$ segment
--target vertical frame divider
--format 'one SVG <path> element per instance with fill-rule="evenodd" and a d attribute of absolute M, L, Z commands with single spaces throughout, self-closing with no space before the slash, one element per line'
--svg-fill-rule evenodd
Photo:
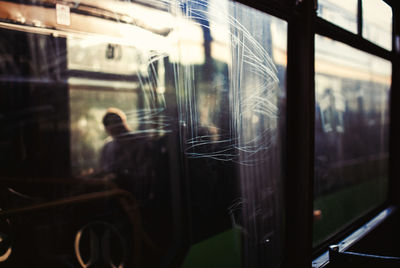
<path fill-rule="evenodd" d="M 313 0 L 296 1 L 295 13 L 299 16 L 294 16 L 289 20 L 288 29 L 288 65 L 287 88 L 287 145 L 285 191 L 286 210 L 285 214 L 286 230 L 285 236 L 284 267 L 296 267 L 300 268 L 311 267 L 312 259 L 313 204 L 314 150 L 314 128 L 315 106 L 314 81 L 314 60 L 315 6 Z"/>
<path fill-rule="evenodd" d="M 392 68 L 392 85 L 390 93 L 390 121 L 389 154 L 389 196 L 391 203 L 399 207 L 400 203 L 400 198 L 399 194 L 400 188 L 400 183 L 399 179 L 400 175 L 400 171 L 398 167 L 400 161 L 399 156 L 400 145 L 399 142 L 400 133 L 399 118 L 400 108 L 398 104 L 400 103 L 400 94 L 399 90 L 400 82 L 400 53 L 399 49 L 400 37 L 400 3 L 395 3 L 392 8 L 393 16 L 393 34 L 392 51 L 393 55 Z"/>
<path fill-rule="evenodd" d="M 360 36 L 362 36 L 363 24 L 363 13 L 362 4 L 362 0 L 358 0 L 357 7 L 357 34 Z"/>

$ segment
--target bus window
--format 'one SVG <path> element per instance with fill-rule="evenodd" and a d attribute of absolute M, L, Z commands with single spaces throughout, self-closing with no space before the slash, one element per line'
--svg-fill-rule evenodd
<path fill-rule="evenodd" d="M 315 138 L 315 167 L 314 210 L 322 214 L 314 221 L 314 245 L 319 244 L 356 219 L 387 200 L 388 174 L 389 102 L 389 90 L 391 82 L 391 64 L 387 61 L 354 49 L 340 43 L 321 36 L 316 36 L 315 47 L 315 83 L 316 105 Z"/>
<path fill-rule="evenodd" d="M 332 0 L 318 0 L 318 7 L 317 14 L 322 18 L 353 33 L 357 33 L 357 0 L 342 0 L 338 1 Z"/>
<path fill-rule="evenodd" d="M 362 9 L 363 19 L 363 29 L 362 33 L 363 37 L 376 44 L 388 50 L 392 50 L 392 11 L 391 7 L 387 5 L 384 1 L 376 0 L 363 0 L 362 4 L 363 10 Z"/>
<path fill-rule="evenodd" d="M 210 0 L 192 1 L 69 1 L 61 3 L 28 0 L 20 2 L 0 1 L 0 70 L 0 185 L 1 199 L 0 208 L 13 231 L 12 252 L 5 261 L 12 267 L 26 267 L 28 260 L 35 259 L 40 267 L 168 267 L 175 266 L 192 267 L 201 263 L 209 267 L 218 256 L 222 267 L 278 267 L 282 260 L 284 227 L 282 181 L 286 93 L 285 85 L 287 36 L 287 22 L 235 2 Z"/>

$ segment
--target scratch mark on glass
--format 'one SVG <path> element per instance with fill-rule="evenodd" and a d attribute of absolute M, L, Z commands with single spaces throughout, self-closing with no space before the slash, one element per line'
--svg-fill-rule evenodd
<path fill-rule="evenodd" d="M 145 94 L 147 108 L 131 113 L 129 117 L 148 127 L 136 131 L 150 133 L 164 133 L 170 131 L 172 119 L 162 115 L 166 108 L 163 94 L 158 94 L 154 88 L 165 86 L 157 73 L 157 63 L 174 54 L 178 55 L 176 60 L 172 62 L 173 80 L 176 95 L 181 142 L 181 147 L 189 158 L 210 158 L 221 161 L 233 161 L 241 164 L 250 165 L 263 160 L 267 152 L 276 140 L 278 111 L 277 102 L 277 91 L 279 82 L 276 68 L 266 49 L 266 44 L 257 39 L 248 29 L 251 25 L 243 25 L 240 10 L 234 3 L 221 4 L 215 1 L 195 0 L 186 0 L 166 1 L 160 0 L 160 4 L 169 6 L 169 11 L 180 23 L 175 23 L 166 38 L 171 45 L 169 52 L 150 52 L 147 73 L 138 75 L 141 87 Z M 227 57 L 217 60 L 212 50 L 218 45 L 227 51 Z M 199 59 L 188 50 L 200 45 L 204 49 Z M 202 36 L 195 36 L 195 31 L 189 32 L 184 28 L 189 26 L 202 32 Z M 218 64 L 224 66 L 218 70 L 214 67 Z M 199 45 L 198 38 L 203 40 Z M 207 52 L 207 44 L 211 50 Z"/>
<path fill-rule="evenodd" d="M 230 92 L 224 97 L 220 97 L 220 101 L 229 103 L 229 128 L 221 127 L 207 119 L 202 118 L 203 113 L 217 113 L 218 111 L 203 112 L 201 102 L 202 89 L 200 84 L 195 82 L 198 76 L 194 71 L 194 66 L 183 66 L 175 68 L 183 70 L 183 83 L 176 83 L 178 95 L 180 122 L 184 122 L 185 130 L 181 133 L 186 142 L 185 153 L 192 158 L 211 158 L 222 161 L 233 161 L 243 164 L 250 164 L 262 160 L 259 153 L 268 150 L 275 139 L 278 113 L 277 102 L 277 89 L 279 81 L 277 77 L 277 69 L 268 53 L 239 20 L 229 14 L 237 11 L 232 3 L 226 8 L 220 6 L 214 2 L 200 1 L 178 1 L 177 4 L 185 11 L 182 16 L 186 19 L 194 22 L 203 29 L 214 30 L 210 25 L 217 25 L 226 29 L 229 39 L 225 40 L 226 49 L 230 50 L 230 58 L 227 59 L 228 77 L 229 83 L 219 90 Z M 212 97 L 216 98 L 222 93 L 216 92 Z"/>

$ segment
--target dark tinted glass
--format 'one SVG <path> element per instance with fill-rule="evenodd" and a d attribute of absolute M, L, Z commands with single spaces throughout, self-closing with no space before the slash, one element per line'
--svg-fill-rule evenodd
<path fill-rule="evenodd" d="M 260 267 L 277 267 L 281 261 L 283 238 L 282 154 L 285 120 L 286 22 L 236 3 L 219 1 L 82 1 L 65 4 L 33 1 L 1 2 L 0 11 L 0 124 L 0 218 L 0 265 L 7 267 L 29 267 L 33 261 L 39 267 Z"/>

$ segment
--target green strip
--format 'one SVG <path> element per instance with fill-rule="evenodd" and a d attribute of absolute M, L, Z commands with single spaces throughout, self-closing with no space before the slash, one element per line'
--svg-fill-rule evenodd
<path fill-rule="evenodd" d="M 326 239 L 326 237 L 338 230 L 346 224 L 354 220 L 365 212 L 383 203 L 387 197 L 387 178 L 380 178 L 382 179 L 368 181 L 352 186 L 348 186 L 343 189 L 337 191 L 317 198 L 314 202 L 314 209 L 322 211 L 321 219 L 314 221 L 313 240 L 314 245 L 317 245 Z"/>
<path fill-rule="evenodd" d="M 223 268 L 221 267 L 237 268 L 241 268 L 241 247 L 240 230 L 235 228 L 234 228 L 203 241 L 196 244 L 191 247 L 183 263 L 182 268 Z"/>

